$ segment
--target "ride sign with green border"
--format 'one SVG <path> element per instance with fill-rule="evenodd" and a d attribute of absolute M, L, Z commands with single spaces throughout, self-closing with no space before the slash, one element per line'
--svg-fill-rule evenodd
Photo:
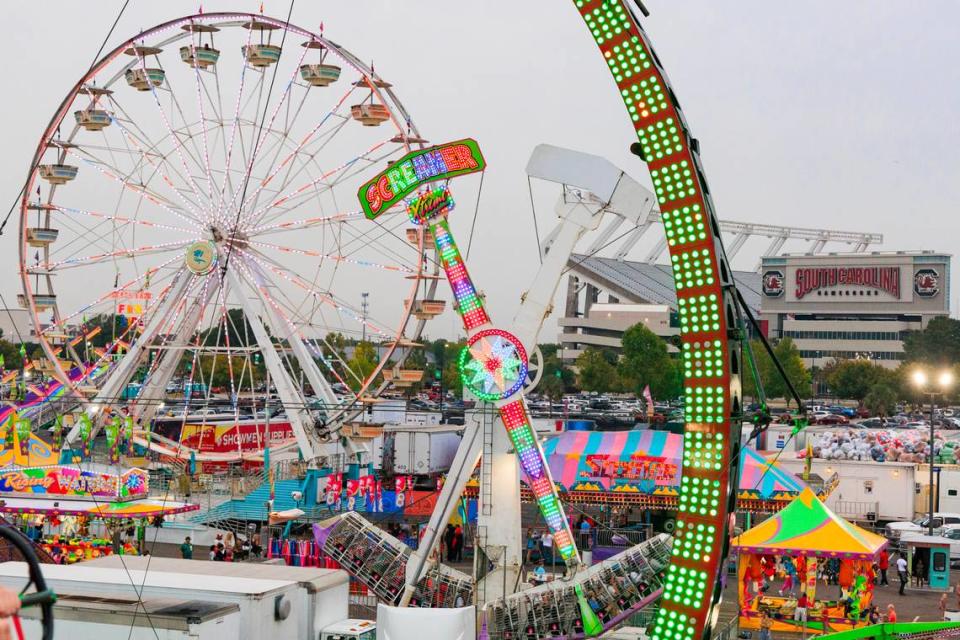
<path fill-rule="evenodd" d="M 483 171 L 487 166 L 476 141 L 468 138 L 408 153 L 362 186 L 358 192 L 358 198 L 365 214 L 368 219 L 374 219 L 424 184 L 461 175 Z"/>

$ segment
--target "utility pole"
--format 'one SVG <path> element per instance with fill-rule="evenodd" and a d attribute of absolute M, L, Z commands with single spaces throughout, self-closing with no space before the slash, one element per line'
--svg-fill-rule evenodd
<path fill-rule="evenodd" d="M 361 292 L 362 301 L 361 305 L 362 319 L 362 342 L 366 342 L 366 332 L 367 324 L 366 326 L 367 317 L 369 306 L 368 298 L 370 297 L 368 292 Z"/>

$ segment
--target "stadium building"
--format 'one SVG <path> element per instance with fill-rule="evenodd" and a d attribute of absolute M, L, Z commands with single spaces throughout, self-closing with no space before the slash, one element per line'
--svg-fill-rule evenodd
<path fill-rule="evenodd" d="M 796 343 L 807 367 L 821 367 L 832 359 L 867 359 L 891 368 L 898 366 L 903 357 L 903 341 L 905 332 L 923 329 L 933 317 L 949 315 L 950 255 L 928 251 L 915 252 L 828 253 L 819 255 L 793 254 L 762 258 L 760 307 L 761 321 L 769 338 L 791 337 Z"/>
<path fill-rule="evenodd" d="M 575 254 L 570 257 L 564 317 L 559 319 L 559 338 L 562 360 L 570 365 L 588 348 L 620 350 L 623 331 L 641 322 L 657 335 L 668 341 L 668 349 L 672 352 L 677 351 L 671 339 L 679 334 L 679 321 L 671 266 Z M 760 301 L 760 274 L 753 272 L 735 272 L 734 276 L 754 314 L 758 313 Z"/>

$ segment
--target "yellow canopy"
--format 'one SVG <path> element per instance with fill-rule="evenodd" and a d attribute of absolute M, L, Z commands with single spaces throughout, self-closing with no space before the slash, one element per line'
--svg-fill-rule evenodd
<path fill-rule="evenodd" d="M 869 559 L 874 559 L 888 543 L 886 539 L 848 522 L 828 509 L 809 488 L 804 488 L 800 495 L 781 511 L 733 540 L 733 546 L 742 552 L 781 555 L 801 555 Z"/>

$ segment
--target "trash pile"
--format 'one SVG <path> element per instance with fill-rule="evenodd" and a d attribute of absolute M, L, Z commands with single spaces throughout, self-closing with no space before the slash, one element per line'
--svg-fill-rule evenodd
<path fill-rule="evenodd" d="M 920 429 L 892 430 L 837 429 L 815 434 L 811 434 L 813 457 L 830 460 L 891 461 L 922 463 L 929 462 L 929 431 Z M 935 462 L 943 464 L 960 464 L 960 434 L 953 434 L 948 438 L 939 430 L 935 432 L 934 443 Z"/>

